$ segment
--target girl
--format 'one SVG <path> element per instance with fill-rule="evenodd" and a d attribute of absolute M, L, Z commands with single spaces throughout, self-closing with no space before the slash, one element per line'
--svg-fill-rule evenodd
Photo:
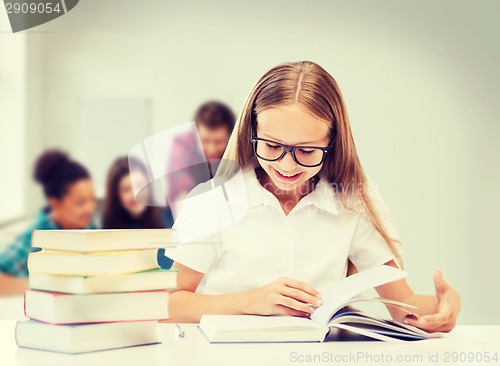
<path fill-rule="evenodd" d="M 0 253 L 0 294 L 22 294 L 27 288 L 28 284 L 27 275 L 28 277 L 27 261 L 28 255 L 31 250 L 31 238 L 33 230 L 70 229 L 76 229 L 95 228 L 91 222 L 95 207 L 95 199 L 93 186 L 90 175 L 86 168 L 77 162 L 73 161 L 63 152 L 56 150 L 49 150 L 42 154 L 36 162 L 34 172 L 34 179 L 43 186 L 43 190 L 48 204 L 38 215 L 34 224 L 18 237 Z"/>
<path fill-rule="evenodd" d="M 137 200 L 133 192 L 132 180 L 138 183 L 143 182 L 147 179 L 148 175 L 145 168 L 141 162 L 136 159 L 132 159 L 132 170 L 129 166 L 129 158 L 125 156 L 115 160 L 108 172 L 106 194 L 104 202 L 102 225 L 103 229 L 135 229 L 164 228 L 168 223 L 164 224 L 162 217 L 162 213 L 158 207 L 148 206 L 144 203 L 150 200 L 143 196 Z M 164 249 L 158 250 L 158 263 L 163 269 L 169 269 L 174 261 L 164 255 Z M 151 193 L 148 191 L 142 191 L 141 195 Z M 171 216 L 166 216 L 166 220 L 173 220 Z"/>
<path fill-rule="evenodd" d="M 382 264 L 401 267 L 401 245 L 391 214 L 378 192 L 371 190 L 358 158 L 343 97 L 333 77 L 317 64 L 307 61 L 277 65 L 260 78 L 247 100 L 223 158 L 237 162 L 241 168 L 248 198 L 247 211 L 243 219 L 220 233 L 221 245 L 181 245 L 166 252 L 175 261 L 173 267 L 179 269 L 179 290 L 171 294 L 169 309 L 172 321 L 198 322 L 202 314 L 244 314 L 308 316 L 322 304 L 320 292 L 325 286 L 346 276 L 350 265 L 361 271 Z M 429 331 L 449 331 L 454 327 L 460 308 L 460 295 L 447 284 L 438 269 L 434 276 L 436 296 L 415 294 L 404 279 L 375 288 L 381 296 L 418 306 L 415 316 L 405 318 L 405 313 L 392 307 L 388 308 L 392 317 Z M 220 166 L 218 174 L 229 177 L 236 173 L 235 165 Z"/>
<path fill-rule="evenodd" d="M 136 200 L 132 185 L 132 179 L 138 182 L 147 180 L 148 175 L 145 169 L 141 163 L 134 160 L 133 169 L 129 169 L 129 160 L 127 156 L 116 159 L 109 169 L 107 179 L 106 192 L 103 211 L 102 226 L 105 229 L 135 229 L 158 228 L 164 228 L 161 217 L 161 213 L 158 207 L 150 206 L 146 206 L 142 199 Z"/>

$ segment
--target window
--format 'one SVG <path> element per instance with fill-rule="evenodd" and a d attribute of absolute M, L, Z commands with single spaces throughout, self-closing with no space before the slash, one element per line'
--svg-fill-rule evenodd
<path fill-rule="evenodd" d="M 2 12 L 0 16 L 0 224 L 17 218 L 25 214 L 24 194 L 26 177 L 25 170 L 25 108 L 26 104 L 25 67 L 25 35 L 21 33 L 12 34 L 6 13 Z"/>

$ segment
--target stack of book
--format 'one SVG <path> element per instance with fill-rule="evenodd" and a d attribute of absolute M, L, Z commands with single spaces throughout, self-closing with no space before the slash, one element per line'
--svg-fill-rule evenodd
<path fill-rule="evenodd" d="M 168 319 L 168 291 L 177 288 L 177 271 L 159 269 L 157 257 L 158 249 L 174 245 L 176 241 L 175 232 L 170 229 L 144 229 L 140 230 L 53 230 L 33 232 L 32 246 L 42 250 L 30 253 L 28 258 L 29 282 L 30 289 L 25 293 L 25 314 L 30 320 L 18 322 L 16 326 L 16 343 L 21 347 L 68 353 L 80 353 L 149 344 L 159 343 L 156 328 L 158 320 Z"/>

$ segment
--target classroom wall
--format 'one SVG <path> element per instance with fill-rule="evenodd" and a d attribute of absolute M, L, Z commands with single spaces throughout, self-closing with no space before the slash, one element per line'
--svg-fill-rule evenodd
<path fill-rule="evenodd" d="M 495 39 L 498 29 L 493 19 L 499 5 L 492 1 L 473 2 L 469 1 L 318 1 L 306 3 L 296 0 L 267 2 L 193 1 L 186 2 L 156 1 L 123 3 L 117 0 L 83 1 L 67 15 L 26 33 L 27 68 L 26 149 L 25 167 L 28 174 L 34 158 L 45 148 L 56 146 L 68 150 L 92 168 L 93 163 L 79 154 L 79 102 L 86 98 L 147 98 L 151 100 L 151 134 L 190 120 L 196 107 L 206 99 L 220 99 L 239 112 L 252 85 L 265 70 L 282 61 L 308 59 L 320 63 L 336 78 L 344 94 L 358 151 L 366 172 L 379 187 L 397 222 L 404 247 L 409 280 L 416 292 L 433 293 L 432 273 L 436 267 L 442 268 L 446 279 L 461 291 L 463 297 L 462 324 L 499 324 L 500 317 L 494 310 L 499 301 L 499 277 L 494 269 L 499 256 L 497 227 L 499 196 L 496 186 L 499 178 L 498 163 L 499 112 L 494 103 L 498 95 L 500 47 Z M 26 210 L 33 213 L 42 202 L 39 189 L 26 180 Z"/>

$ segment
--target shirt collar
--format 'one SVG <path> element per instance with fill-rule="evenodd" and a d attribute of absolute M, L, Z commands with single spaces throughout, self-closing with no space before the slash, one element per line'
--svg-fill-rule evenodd
<path fill-rule="evenodd" d="M 322 210 L 338 216 L 343 204 L 341 202 L 331 185 L 324 177 L 321 177 L 314 190 L 310 193 L 302 198 L 293 210 L 294 211 L 310 205 L 312 205 Z M 256 207 L 260 205 L 266 205 L 279 206 L 279 202 L 275 196 L 261 185 L 257 178 L 255 170 L 252 168 L 247 170 L 243 171 L 243 178 L 245 182 L 245 186 L 247 191 L 247 202 L 248 208 Z"/>
<path fill-rule="evenodd" d="M 36 220 L 36 225 L 39 229 L 44 230 L 56 230 L 60 229 L 55 223 L 52 219 L 50 213 L 50 209 L 51 208 L 47 207 L 39 211 Z"/>

